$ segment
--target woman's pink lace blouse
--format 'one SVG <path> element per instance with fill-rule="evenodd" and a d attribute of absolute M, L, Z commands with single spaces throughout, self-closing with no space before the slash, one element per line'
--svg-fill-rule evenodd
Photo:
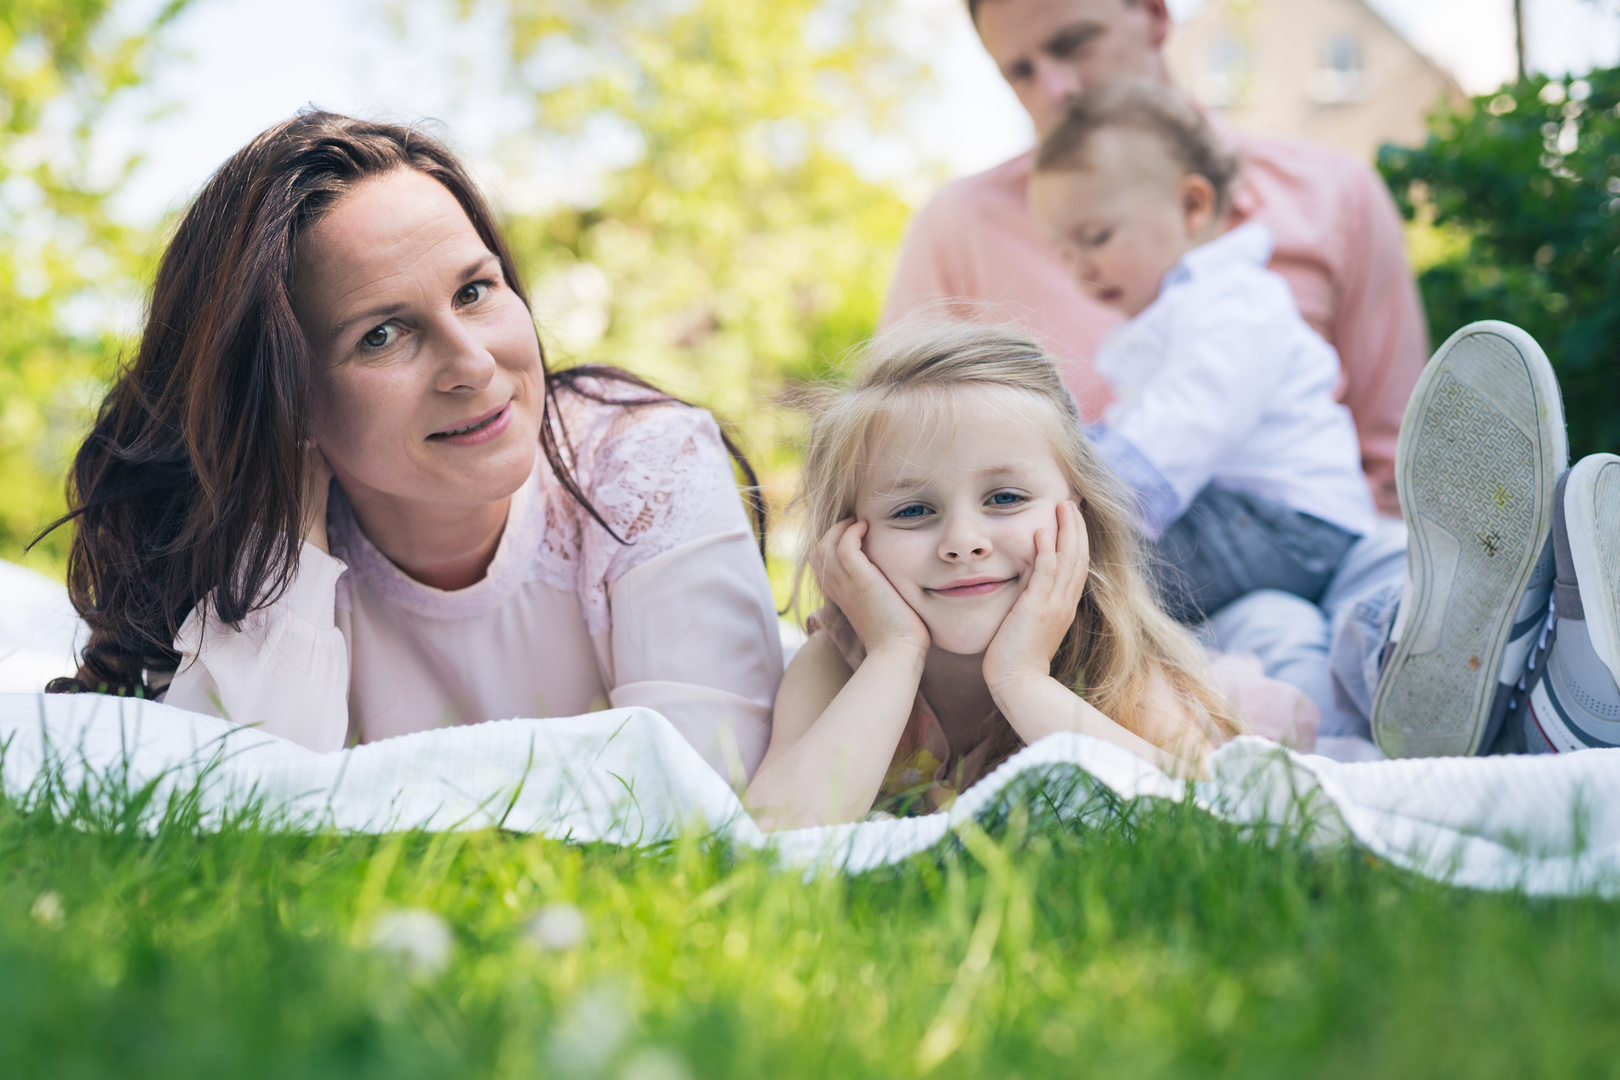
<path fill-rule="evenodd" d="M 506 530 L 484 579 L 465 589 L 444 592 L 409 579 L 361 533 L 348 503 L 334 485 L 328 519 L 331 556 L 305 544 L 296 581 L 283 597 L 233 630 L 194 612 L 176 640 L 182 663 L 164 699 L 170 705 L 229 718 L 322 751 L 431 728 L 511 717 L 567 716 L 610 707 L 642 705 L 662 713 L 723 776 L 748 778 L 764 755 L 782 662 L 773 596 L 717 427 L 707 412 L 675 404 L 629 408 L 591 401 L 563 390 L 558 395 L 579 486 L 627 545 L 618 543 L 565 492 L 541 454 L 527 483 L 512 498 Z"/>

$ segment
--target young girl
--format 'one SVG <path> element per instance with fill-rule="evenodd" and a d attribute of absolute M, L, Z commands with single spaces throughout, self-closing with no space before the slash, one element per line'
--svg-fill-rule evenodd
<path fill-rule="evenodd" d="M 789 667 L 776 700 L 772 741 L 745 800 L 765 827 L 788 828 L 858 820 L 872 809 L 936 809 L 1019 748 L 1057 730 L 1099 736 L 1179 775 L 1195 774 L 1212 746 L 1240 730 L 1234 712 L 1211 683 L 1200 647 L 1156 605 L 1121 491 L 1080 431 L 1076 410 L 1051 360 L 1032 342 L 1006 329 L 949 324 L 880 343 L 858 382 L 815 421 L 805 467 L 810 542 L 800 567 L 812 570 L 828 603 L 809 619 L 810 638 Z"/>

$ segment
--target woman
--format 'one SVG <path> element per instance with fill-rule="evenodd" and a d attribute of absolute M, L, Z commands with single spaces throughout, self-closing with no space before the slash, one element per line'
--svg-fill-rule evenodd
<path fill-rule="evenodd" d="M 455 723 L 643 704 L 665 714 L 711 764 L 730 776 L 750 776 L 763 754 L 782 663 L 771 592 L 722 436 L 711 417 L 611 368 L 548 372 L 522 284 L 489 209 L 451 153 L 418 130 L 315 112 L 271 128 L 222 166 L 186 214 L 161 264 L 138 356 L 110 393 L 72 471 L 70 592 L 92 631 L 78 678 L 56 688 L 162 695 L 167 703 L 249 724 L 319 750 Z"/>

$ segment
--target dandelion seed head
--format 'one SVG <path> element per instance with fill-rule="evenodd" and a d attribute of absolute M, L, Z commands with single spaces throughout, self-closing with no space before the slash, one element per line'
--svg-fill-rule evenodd
<path fill-rule="evenodd" d="M 56 891 L 47 891 L 40 894 L 35 900 L 30 910 L 31 917 L 37 922 L 52 929 L 59 928 L 65 921 L 65 909 L 62 899 Z"/>
<path fill-rule="evenodd" d="M 383 913 L 373 926 L 370 937 L 372 947 L 401 961 L 416 978 L 427 978 L 439 974 L 449 966 L 454 950 L 453 934 L 447 923 L 436 913 L 422 909 L 401 909 Z"/>
<path fill-rule="evenodd" d="M 574 949 L 583 943 L 587 930 L 587 920 L 584 914 L 577 906 L 567 903 L 554 903 L 543 908 L 529 921 L 526 932 L 529 940 L 543 950 L 551 952 L 561 952 Z"/>

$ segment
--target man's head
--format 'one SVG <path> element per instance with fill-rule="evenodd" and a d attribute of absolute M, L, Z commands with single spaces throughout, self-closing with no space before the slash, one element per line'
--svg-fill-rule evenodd
<path fill-rule="evenodd" d="M 983 44 L 1032 119 L 1038 135 L 1043 138 L 1058 126 L 1068 102 L 1088 88 L 1125 76 L 1163 81 L 1167 77 L 1160 50 L 1170 24 L 1165 0 L 968 0 L 968 7 Z"/>

